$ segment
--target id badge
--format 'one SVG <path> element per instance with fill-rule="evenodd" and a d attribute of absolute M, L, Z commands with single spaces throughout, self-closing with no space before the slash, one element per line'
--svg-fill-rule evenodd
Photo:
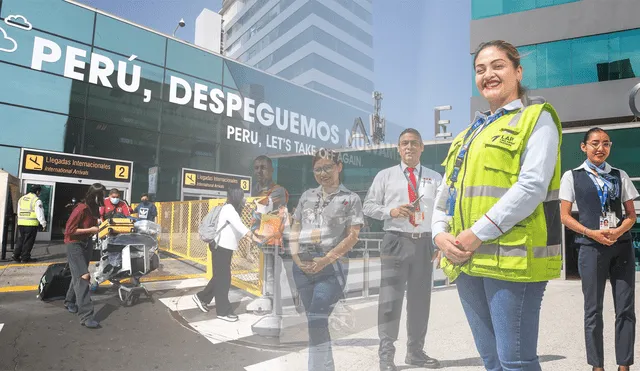
<path fill-rule="evenodd" d="M 415 213 L 414 211 L 414 216 L 415 224 L 421 224 L 424 220 L 424 212 L 422 211 L 416 211 Z"/>
<path fill-rule="evenodd" d="M 455 212 L 455 206 L 456 202 L 457 192 L 454 188 L 450 188 L 449 191 L 449 197 L 447 198 L 446 205 L 446 215 L 449 216 L 453 216 Z"/>
<path fill-rule="evenodd" d="M 607 212 L 606 215 L 606 219 L 608 219 L 608 224 L 610 227 L 612 229 L 617 227 L 619 220 L 614 212 Z"/>
<path fill-rule="evenodd" d="M 610 228 L 609 213 L 604 214 L 606 215 L 601 215 L 599 219 L 600 228 L 598 229 L 603 230 L 609 230 Z"/>

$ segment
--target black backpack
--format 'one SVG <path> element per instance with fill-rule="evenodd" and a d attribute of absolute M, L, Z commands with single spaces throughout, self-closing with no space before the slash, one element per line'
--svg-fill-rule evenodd
<path fill-rule="evenodd" d="M 39 283 L 38 288 L 38 297 L 40 300 L 47 301 L 64 298 L 70 286 L 72 276 L 67 262 L 63 263 L 55 263 L 48 266 Z"/>

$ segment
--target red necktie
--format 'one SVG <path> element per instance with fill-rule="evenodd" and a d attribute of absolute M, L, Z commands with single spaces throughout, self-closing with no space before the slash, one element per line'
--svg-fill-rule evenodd
<path fill-rule="evenodd" d="M 412 203 L 417 199 L 417 195 L 414 189 L 417 189 L 416 178 L 414 172 L 415 168 L 408 167 L 407 169 L 409 173 L 409 177 L 411 184 L 408 185 L 409 199 L 410 203 Z M 412 214 L 409 219 L 410 223 L 415 226 L 418 226 L 415 222 L 415 214 Z M 419 205 L 418 206 L 417 204 L 416 211 L 420 210 Z M 413 187 L 411 185 L 412 183 Z"/>

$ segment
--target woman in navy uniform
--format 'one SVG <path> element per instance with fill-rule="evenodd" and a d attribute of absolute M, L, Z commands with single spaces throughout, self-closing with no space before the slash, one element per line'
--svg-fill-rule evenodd
<path fill-rule="evenodd" d="M 607 133 L 599 128 L 592 128 L 586 134 L 580 147 L 587 157 L 584 163 L 577 168 L 566 172 L 562 177 L 560 191 L 562 223 L 577 233 L 576 242 L 580 247 L 578 262 L 584 298 L 584 320 L 587 361 L 597 371 L 604 370 L 603 331 L 603 303 L 606 281 L 610 278 L 616 315 L 615 328 L 615 345 L 618 370 L 627 371 L 633 363 L 636 319 L 634 306 L 635 274 L 635 264 L 630 229 L 636 222 L 634 201 L 639 195 L 628 175 L 622 170 L 611 167 L 606 161 L 610 153 L 612 143 Z M 579 216 L 577 220 L 570 214 L 574 201 L 577 205 Z"/>

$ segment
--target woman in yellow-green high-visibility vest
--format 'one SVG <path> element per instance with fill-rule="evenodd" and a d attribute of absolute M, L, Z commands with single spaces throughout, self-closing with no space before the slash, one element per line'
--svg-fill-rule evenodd
<path fill-rule="evenodd" d="M 476 86 L 490 107 L 489 111 L 477 113 L 471 125 L 455 138 L 444 162 L 445 176 L 437 196 L 432 222 L 434 241 L 443 254 L 441 266 L 450 279 L 454 280 L 479 353 L 487 370 L 540 370 L 537 348 L 540 308 L 547 281 L 559 277 L 561 266 L 561 230 L 558 195 L 560 176 L 559 150 L 561 141 L 561 123 L 553 107 L 541 99 L 526 99 L 521 83 L 523 72 L 517 48 L 504 41 L 492 41 L 481 45 L 475 53 L 474 63 Z"/>

